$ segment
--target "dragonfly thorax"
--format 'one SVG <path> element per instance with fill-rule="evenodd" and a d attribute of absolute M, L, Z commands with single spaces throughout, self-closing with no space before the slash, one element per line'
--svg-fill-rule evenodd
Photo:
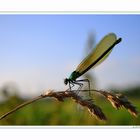
<path fill-rule="evenodd" d="M 70 76 L 69 78 L 65 78 L 64 80 L 64 84 L 67 85 L 69 82 L 76 81 L 76 80 L 79 76 L 80 75 L 79 72 L 73 71 Z"/>
<path fill-rule="evenodd" d="M 72 81 L 76 81 L 76 80 L 79 76 L 79 72 L 75 71 L 73 71 L 70 76 L 69 79 Z"/>

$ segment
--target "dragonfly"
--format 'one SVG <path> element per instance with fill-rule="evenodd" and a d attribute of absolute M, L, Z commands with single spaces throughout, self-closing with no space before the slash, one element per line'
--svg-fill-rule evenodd
<path fill-rule="evenodd" d="M 69 78 L 65 78 L 64 80 L 64 84 L 67 85 L 67 84 L 69 85 L 69 89 L 67 89 L 71 91 L 72 87 L 74 87 L 74 85 L 79 85 L 79 87 L 77 91 L 81 91 L 80 90 L 83 86 L 83 82 L 87 82 L 88 83 L 89 93 L 90 96 L 90 81 L 88 79 L 84 79 L 78 80 L 77 79 L 88 71 L 89 69 L 94 68 L 98 65 L 102 63 L 110 54 L 111 53 L 113 48 L 119 43 L 121 42 L 122 38 L 118 38 L 117 40 L 117 37 L 115 33 L 110 33 L 103 37 L 103 38 L 89 54 L 86 58 L 81 61 L 81 62 L 74 71 L 70 74 Z"/>

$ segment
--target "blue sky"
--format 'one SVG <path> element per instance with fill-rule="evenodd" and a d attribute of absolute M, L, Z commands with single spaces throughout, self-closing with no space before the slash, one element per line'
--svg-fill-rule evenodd
<path fill-rule="evenodd" d="M 63 79 L 70 76 L 68 75 L 74 70 L 80 62 L 83 57 L 85 47 L 89 32 L 93 31 L 96 38 L 96 44 L 103 37 L 110 32 L 114 32 L 117 36 L 122 38 L 122 42 L 115 47 L 112 52 L 110 56 L 99 66 L 93 70 L 92 70 L 97 80 L 97 84 L 98 88 L 105 89 L 112 86 L 115 87 L 123 87 L 134 86 L 140 84 L 140 23 L 140 15 L 113 15 L 109 14 L 105 15 L 96 14 L 72 15 L 68 14 L 64 15 L 52 15 L 54 14 L 46 15 L 19 15 L 2 15 L 1 13 L 0 18 L 0 79 L 0 88 L 7 83 L 16 83 L 21 91 L 25 93 L 33 93 L 44 90 L 53 89 L 55 90 L 66 89 L 65 85 L 63 83 Z"/>

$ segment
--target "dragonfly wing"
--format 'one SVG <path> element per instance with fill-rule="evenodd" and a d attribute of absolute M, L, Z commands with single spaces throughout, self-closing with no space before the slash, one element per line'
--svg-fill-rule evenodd
<path fill-rule="evenodd" d="M 110 46 L 114 44 L 117 39 L 116 35 L 113 33 L 111 33 L 107 35 L 98 43 L 100 44 L 97 44 L 96 48 L 94 48 L 90 54 L 84 59 L 83 60 L 78 66 L 76 70 L 76 72 L 82 73 L 83 75 L 83 72 L 88 70 L 89 66 L 93 64 L 106 50 L 110 48 Z M 92 68 L 93 68 L 101 63 L 108 57 L 112 50 L 112 48 L 108 53 L 99 60 Z"/>

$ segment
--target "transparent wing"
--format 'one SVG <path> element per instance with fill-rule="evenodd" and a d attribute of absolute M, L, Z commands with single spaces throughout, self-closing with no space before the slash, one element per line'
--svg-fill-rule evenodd
<path fill-rule="evenodd" d="M 83 71 L 84 71 L 98 59 L 110 46 L 114 44 L 117 39 L 116 35 L 113 33 L 111 33 L 107 35 L 98 43 L 100 44 L 97 44 L 96 48 L 94 48 L 90 54 L 80 63 L 76 69 L 76 72 L 83 73 Z M 98 61 L 92 68 L 93 68 L 98 65 L 102 62 L 108 57 L 112 50 L 110 50 L 107 54 Z"/>

